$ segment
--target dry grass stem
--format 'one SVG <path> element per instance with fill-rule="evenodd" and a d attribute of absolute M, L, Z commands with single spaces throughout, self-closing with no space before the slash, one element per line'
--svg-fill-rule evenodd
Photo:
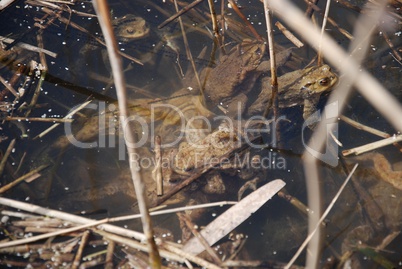
<path fill-rule="evenodd" d="M 9 216 L 23 219 L 28 218 L 37 218 L 38 216 L 39 215 L 35 215 L 21 212 L 10 211 L 6 210 L 2 210 L 1 213 L 1 215 Z"/>
<path fill-rule="evenodd" d="M 402 231 L 393 231 L 385 237 L 382 241 L 381 244 L 376 247 L 375 250 L 377 252 L 385 250 L 388 245 L 397 237 L 398 237 L 401 232 Z"/>
<path fill-rule="evenodd" d="M 16 139 L 13 139 L 9 144 L 6 151 L 2 157 L 0 164 L 0 178 L 3 175 L 4 169 L 7 162 L 8 158 L 13 150 L 16 143 Z"/>
<path fill-rule="evenodd" d="M 395 47 L 391 41 L 391 40 L 385 30 L 384 32 L 383 30 L 382 34 L 384 38 L 384 39 L 392 51 L 392 54 L 397 61 L 401 64 L 402 64 L 402 57 L 398 50 Z"/>
<path fill-rule="evenodd" d="M 285 37 L 289 39 L 296 47 L 300 48 L 304 46 L 304 44 L 295 36 L 281 23 L 278 20 L 275 24 L 279 30 L 283 33 Z"/>
<path fill-rule="evenodd" d="M 31 51 L 36 52 L 40 52 L 45 54 L 53 58 L 57 58 L 57 54 L 48 50 L 41 48 L 36 47 L 25 43 L 19 42 L 15 45 L 18 47 Z M 9 38 L 1 36 L 0 37 L 0 41 L 2 41 L 9 44 L 15 41 L 14 39 Z"/>
<path fill-rule="evenodd" d="M 8 90 L 17 98 L 19 98 L 19 95 L 9 83 L 1 76 L 0 77 L 0 81 L 6 88 Z"/>
<path fill-rule="evenodd" d="M 0 248 L 4 248 L 11 247 L 34 242 L 41 240 L 46 239 L 60 235 L 68 234 L 74 232 L 96 225 L 104 223 L 104 221 L 93 221 L 89 224 L 87 224 L 69 228 L 63 229 L 59 229 L 55 231 L 51 232 L 22 239 L 15 240 L 7 242 L 4 242 L 0 243 Z"/>
<path fill-rule="evenodd" d="M 251 32 L 258 41 L 262 42 L 264 41 L 263 39 L 258 33 L 252 25 L 244 15 L 241 11 L 237 5 L 233 0 L 229 0 L 229 2 L 231 6 L 236 13 L 243 21 L 247 26 Z"/>
<path fill-rule="evenodd" d="M 273 107 L 273 114 L 275 122 L 277 121 L 279 112 L 278 111 L 279 102 L 278 99 L 278 84 L 277 77 L 276 60 L 274 46 L 273 32 L 271 11 L 269 8 L 268 1 L 264 0 L 264 11 L 267 29 L 268 46 L 269 52 L 270 60 L 272 95 L 272 100 L 268 100 L 273 104 L 268 106 L 263 115 L 266 118 L 269 112 L 269 107 Z M 280 132 L 279 125 L 277 123 L 275 133 L 276 131 L 276 137 L 280 142 Z"/>
<path fill-rule="evenodd" d="M 311 211 L 307 206 L 298 199 L 295 197 L 286 193 L 285 191 L 279 191 L 278 194 L 279 197 L 282 198 L 288 202 L 302 213 L 302 214 L 307 216 Z"/>
<path fill-rule="evenodd" d="M 326 25 L 328 20 L 328 16 L 330 8 L 331 0 L 327 0 L 326 5 L 325 13 L 324 16 L 321 31 L 321 35 L 320 40 L 318 46 L 318 54 L 317 65 L 320 66 L 323 64 L 322 49 L 322 40 L 325 30 Z"/>
<path fill-rule="evenodd" d="M 49 217 L 59 218 L 60 219 L 74 223 L 82 224 L 87 226 L 81 228 L 81 229 L 92 226 L 99 225 L 99 223 L 106 223 L 109 219 L 105 219 L 98 222 L 91 219 L 71 214 L 34 205 L 2 197 L 0 197 L 0 204 L 11 207 L 23 210 L 29 212 L 34 212 L 37 214 L 45 215 Z M 103 224 L 99 226 L 99 230 L 100 229 L 124 236 L 134 238 L 140 241 L 146 240 L 144 234 L 131 230 L 108 224 Z M 0 249 L 2 246 L 0 243 Z"/>
<path fill-rule="evenodd" d="M 80 267 L 79 266 L 82 256 L 85 246 L 87 245 L 90 233 L 91 232 L 87 230 L 82 234 L 80 242 L 79 247 L 73 261 L 72 265 L 72 269 L 76 269 Z"/>
<path fill-rule="evenodd" d="M 39 64 L 35 61 L 31 61 L 30 63 L 29 76 L 33 76 L 36 70 L 40 72 L 40 78 L 37 84 L 33 97 L 32 97 L 29 105 L 27 110 L 25 114 L 25 118 L 29 116 L 33 108 L 36 106 L 42 87 L 47 71 L 47 67 Z"/>
<path fill-rule="evenodd" d="M 208 3 L 210 11 L 211 18 L 213 31 L 214 35 L 214 39 L 215 39 L 219 47 L 222 48 L 222 45 L 219 33 L 218 23 L 217 21 L 217 17 L 214 5 L 214 1 L 212 0 L 208 0 Z"/>
<path fill-rule="evenodd" d="M 108 233 L 104 231 L 99 229 L 95 229 L 94 232 L 100 235 L 106 239 L 121 244 L 144 252 L 148 252 L 149 250 L 147 246 L 131 239 L 129 238 L 123 237 L 112 233 Z M 184 261 L 183 257 L 169 251 L 163 250 L 165 249 L 160 249 L 159 252 L 161 256 L 167 259 L 176 261 L 181 263 L 185 262 Z"/>
<path fill-rule="evenodd" d="M 211 207 L 221 207 L 225 205 L 234 205 L 238 203 L 234 201 L 222 201 L 220 202 L 208 203 L 181 207 L 162 210 L 154 211 L 150 212 L 150 215 L 153 216 L 168 214 L 180 212 L 181 211 L 192 210 Z M 130 215 L 112 218 L 108 218 L 109 222 L 114 222 L 127 220 L 131 219 L 135 219 L 140 217 L 140 214 L 136 214 L 134 215 Z"/>
<path fill-rule="evenodd" d="M 154 239 L 152 227 L 152 222 L 149 215 L 144 183 L 141 177 L 139 170 L 135 165 L 136 161 L 134 159 L 136 155 L 136 151 L 134 146 L 135 142 L 135 130 L 134 130 L 128 126 L 127 121 L 129 115 L 124 75 L 122 68 L 121 59 L 118 53 L 118 48 L 116 40 L 114 36 L 110 15 L 110 10 L 107 4 L 106 0 L 94 0 L 93 3 L 106 43 L 113 76 L 115 83 L 119 106 L 120 120 L 124 133 L 124 137 L 129 157 L 130 169 L 135 190 L 137 200 L 140 212 L 143 229 L 148 244 L 150 257 L 149 260 L 151 268 L 161 268 L 161 262 L 157 246 L 156 245 Z"/>
<path fill-rule="evenodd" d="M 184 14 L 205 0 L 196 0 L 187 6 L 183 8 L 175 14 L 170 17 L 163 22 L 159 25 L 158 24 L 158 29 L 161 29 L 168 24 L 180 16 Z"/>
<path fill-rule="evenodd" d="M 42 67 L 43 67 L 42 72 L 46 72 L 47 69 L 48 71 L 48 66 L 46 60 L 45 54 L 41 51 L 40 50 L 39 55 L 40 60 Z M 40 31 L 40 32 L 37 36 L 38 47 L 43 50 L 44 49 L 43 38 L 43 31 Z M 43 82 L 43 79 L 42 80 Z M 41 83 L 40 84 L 41 86 Z"/>
<path fill-rule="evenodd" d="M 82 224 L 82 225 L 60 230 L 53 232 L 15 241 L 0 243 L 0 248 L 4 248 L 26 244 L 40 240 L 63 234 L 65 234 L 81 230 L 90 227 L 99 226 L 100 229 L 124 236 L 130 238 L 135 238 L 141 241 L 146 238 L 143 234 L 130 230 L 111 225 L 105 223 L 110 222 L 127 220 L 141 217 L 141 214 L 113 218 L 100 220 L 97 221 L 59 211 L 47 209 L 45 208 L 9 199 L 0 197 L 0 204 L 11 207 L 52 217 L 75 223 Z M 152 212 L 151 215 L 160 215 L 169 213 L 173 213 L 181 211 L 203 208 L 213 206 L 232 205 L 237 203 L 235 202 L 217 202 L 204 205 L 199 205 L 183 207 L 175 209 L 171 209 L 160 211 Z M 25 214 L 17 212 L 8 212 L 2 211 L 2 214 L 12 216 L 26 218 L 35 218 L 35 215 Z M 146 245 L 142 247 L 146 250 Z"/>
<path fill-rule="evenodd" d="M 13 2 L 16 0 L 2 0 L 0 4 L 0 10 L 3 10 L 4 9 Z"/>
<path fill-rule="evenodd" d="M 161 138 L 158 134 L 154 139 L 155 143 L 154 151 L 155 153 L 155 166 L 153 171 L 152 172 L 153 177 L 155 182 L 156 182 L 156 191 L 158 196 L 164 195 L 163 194 L 163 187 L 162 168 L 162 161 L 161 142 Z"/>
<path fill-rule="evenodd" d="M 107 250 L 105 261 L 105 269 L 113 269 L 113 259 L 115 248 L 115 242 L 113 241 L 108 241 L 108 245 Z"/>
<path fill-rule="evenodd" d="M 0 188 L 0 194 L 2 194 L 7 191 L 9 190 L 21 182 L 25 180 L 29 180 L 29 178 L 32 182 L 32 178 L 36 178 L 40 176 L 39 172 L 49 166 L 50 165 L 42 165 L 35 169 L 34 169 L 28 173 L 18 178 L 12 182 Z"/>
<path fill-rule="evenodd" d="M 380 137 L 387 138 L 391 136 L 387 133 L 383 132 L 379 130 L 363 124 L 353 120 L 343 115 L 341 115 L 340 118 L 341 120 L 354 127 L 357 129 L 365 131 L 372 134 L 376 135 Z"/>
<path fill-rule="evenodd" d="M 205 104 L 204 94 L 203 91 L 203 87 L 198 74 L 197 69 L 195 65 L 189 45 L 183 23 L 180 16 L 178 19 L 180 26 L 182 34 L 184 44 L 186 52 L 187 57 L 191 64 L 199 89 L 201 97 L 201 103 L 204 104 Z M 176 0 L 174 2 L 176 11 L 178 11 L 178 5 Z"/>
<path fill-rule="evenodd" d="M 330 17 L 328 17 L 328 22 L 334 27 L 343 35 L 350 40 L 354 39 L 353 38 L 353 36 L 346 30 L 342 28 Z M 321 14 L 323 14 L 322 10 L 316 5 L 308 0 L 305 0 L 303 1 L 314 9 L 314 11 L 318 12 Z"/>
<path fill-rule="evenodd" d="M 181 257 L 186 259 L 197 264 L 198 264 L 204 268 L 213 269 L 221 269 L 221 267 L 215 265 L 194 255 L 193 255 L 187 251 L 184 251 L 166 242 L 167 243 L 162 243 L 162 247 Z"/>
<path fill-rule="evenodd" d="M 195 238 L 197 238 L 204 248 L 209 255 L 216 264 L 220 265 L 222 261 L 220 259 L 216 253 L 208 243 L 206 240 L 195 227 L 197 226 L 193 223 L 188 215 L 184 213 L 178 213 L 179 220 L 183 220 L 183 221 L 187 227 L 191 232 Z"/>
<path fill-rule="evenodd" d="M 371 143 L 358 147 L 355 148 L 342 151 L 342 155 L 345 156 L 351 155 L 353 154 L 358 155 L 375 149 L 379 148 L 396 143 L 402 141 L 402 135 L 394 135 L 394 136 L 378 141 Z"/>
<path fill-rule="evenodd" d="M 18 121 L 37 122 L 43 122 L 62 123 L 70 123 L 74 121 L 71 119 L 61 118 L 47 118 L 29 117 L 21 117 L 11 116 L 7 116 L 7 117 L 3 119 L 6 121 Z"/>
<path fill-rule="evenodd" d="M 68 119 L 70 118 L 76 113 L 87 106 L 91 101 L 88 101 L 79 106 L 64 117 L 63 119 Z M 41 138 L 47 134 L 55 128 L 60 125 L 60 123 L 56 123 L 32 139 L 34 140 L 40 138 Z"/>

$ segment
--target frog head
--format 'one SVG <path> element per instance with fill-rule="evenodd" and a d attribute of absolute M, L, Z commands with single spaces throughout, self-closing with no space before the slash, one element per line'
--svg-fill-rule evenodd
<path fill-rule="evenodd" d="M 304 73 L 300 83 L 301 87 L 300 91 L 301 91 L 304 99 L 310 98 L 315 96 L 319 97 L 322 93 L 327 91 L 331 89 L 338 81 L 338 77 L 333 73 L 328 65 L 323 65 L 318 67 L 313 67 L 306 69 Z"/>
<path fill-rule="evenodd" d="M 124 16 L 113 21 L 113 24 L 115 28 L 115 32 L 117 39 L 124 42 L 128 42 L 144 38 L 148 36 L 150 32 L 150 28 L 144 19 L 140 17 L 130 14 L 125 16 Z"/>

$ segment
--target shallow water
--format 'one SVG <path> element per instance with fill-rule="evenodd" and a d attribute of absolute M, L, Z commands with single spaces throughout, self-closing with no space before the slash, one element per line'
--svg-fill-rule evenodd
<path fill-rule="evenodd" d="M 131 212 L 137 212 L 129 179 L 127 157 L 117 141 L 107 136 L 97 139 L 99 143 L 105 142 L 104 146 L 91 149 L 82 149 L 70 146 L 60 155 L 61 151 L 50 150 L 48 157 L 57 161 L 52 183 L 47 182 L 48 176 L 29 184 L 22 184 L 7 196 L 22 199 L 29 197 L 31 202 L 71 212 L 92 211 L 102 212 L 95 217 L 120 215 Z M 58 54 L 57 58 L 47 57 L 49 77 L 43 84 L 38 103 L 43 105 L 34 110 L 30 116 L 60 117 L 67 114 L 70 109 L 88 99 L 91 91 L 108 96 L 111 100 L 116 98 L 107 62 L 104 58 L 102 45 L 87 51 L 82 50 L 86 43 L 94 44 L 92 38 L 55 20 L 43 33 L 45 48 Z M 175 42 L 180 50 L 177 61 L 177 53 L 163 43 L 159 50 L 155 50 L 161 39 L 156 26 L 166 19 L 166 15 L 149 3 L 141 1 L 120 1 L 113 4 L 113 16 L 119 17 L 128 13 L 143 17 L 152 29 L 149 37 L 120 45 L 122 50 L 132 56 L 142 58 L 145 62 L 143 66 L 123 58 L 125 76 L 131 100 L 145 98 L 166 98 L 184 86 L 188 86 L 193 73 L 187 61 L 178 23 L 173 22 L 165 32 L 178 36 Z M 307 224 L 306 218 L 294 208 L 279 198 L 274 198 L 237 229 L 248 236 L 246 250 L 252 259 L 281 261 L 285 262 L 289 260 L 305 237 Z M 302 132 L 302 107 L 295 107 L 280 111 L 292 122 L 284 122 L 281 126 L 281 140 L 275 147 L 282 150 L 263 150 L 258 153 L 271 164 L 264 172 L 264 182 L 281 177 L 287 184 L 286 188 L 289 193 L 302 201 L 306 201 L 305 184 L 301 156 L 304 150 L 301 136 L 310 137 L 311 131 L 307 129 Z M 1 134 L 10 138 L 0 144 L 1 150 L 5 150 L 10 139 L 21 135 L 21 130 L 25 130 L 29 138 L 19 139 L 12 155 L 11 168 L 18 166 L 24 152 L 28 153 L 19 175 L 28 171 L 64 131 L 60 126 L 50 134 L 38 140 L 30 140 L 50 125 L 38 122 L 23 122 L 18 124 L 3 124 Z M 356 227 L 367 221 L 356 204 L 354 189 L 350 185 L 327 220 L 328 224 L 324 231 L 327 244 L 323 246 L 322 265 L 330 255 L 339 258 L 341 245 L 346 235 Z M 401 65 L 390 56 L 390 51 L 378 31 L 373 37 L 373 45 L 363 65 L 401 101 Z M 0 15 L 0 35 L 24 36 L 22 42 L 36 44 L 36 32 L 29 30 L 33 23 L 32 18 L 44 16 L 36 7 L 30 7 L 21 2 Z M 198 69 L 219 64 L 218 53 L 210 57 L 214 44 L 204 26 L 209 19 L 201 19 L 190 13 L 183 16 L 185 22 L 196 30 L 188 34 L 190 46 Z M 358 94 L 353 94 L 343 114 L 370 126 L 392 134 L 395 130 Z M 328 204 L 346 176 L 340 165 L 332 167 L 322 163 L 320 167 L 323 204 Z M 379 138 L 338 122 L 338 138 L 344 146 L 339 151 L 374 141 Z M 151 198 L 154 185 L 151 175 L 153 155 L 149 137 L 140 151 L 144 177 L 148 185 Z M 244 0 L 242 9 L 260 34 L 264 35 L 264 16 L 261 5 L 252 6 Z M 340 26 L 350 31 L 358 14 L 335 5 L 330 13 Z M 100 30 L 95 18 L 90 19 L 72 14 L 71 21 L 100 36 Z M 176 215 L 156 219 L 155 226 L 169 226 L 179 240 L 180 232 Z M 400 235 L 386 250 L 396 253 L 386 255 L 395 264 L 401 263 L 401 254 L 397 246 L 401 239 Z M 400 161 L 400 154 L 395 147 L 389 146 L 377 152 L 384 153 L 391 163 Z M 307 63 L 315 56 L 314 51 L 309 48 L 294 51 Z M 396 45 L 400 46 L 399 29 L 394 27 L 386 31 Z M 346 48 L 350 43 L 329 25 L 330 33 Z M 225 195 L 210 197 L 210 200 L 236 200 L 236 191 L 232 191 Z M 364 185 L 364 171 L 372 169 L 371 162 L 363 164 L 357 174 Z M 77 10 L 93 14 L 91 5 L 87 3 L 73 6 Z M 156 3 L 170 15 L 174 13 L 173 5 Z M 213 209 L 199 222 L 206 224 L 218 210 Z M 276 37 L 285 48 L 291 46 L 277 30 Z M 83 113 L 91 116 L 104 103 L 99 100 L 96 108 Z M 226 180 L 236 190 L 243 182 L 230 183 L 231 175 L 226 175 Z M 2 178 L 2 185 L 12 180 L 11 174 L 5 173 Z M 0 74 L 9 79 L 12 71 L 2 68 Z M 207 3 L 202 3 L 198 8 L 208 14 Z M 227 16 L 239 21 L 233 11 L 229 8 Z M 227 37 L 224 43 L 237 42 L 233 37 Z M 198 56 L 204 47 L 208 50 L 206 56 Z M 272 143 L 271 136 L 266 136 L 265 140 Z M 56 78 L 56 82 L 50 81 L 49 76 Z M 128 224 L 139 229 L 136 223 Z M 320 107 L 324 106 L 326 100 L 322 100 Z M 296 263 L 303 264 L 303 257 Z M 288 72 L 290 68 L 286 67 L 282 72 Z M 193 193 L 187 189 L 187 197 Z M 367 264 L 373 263 L 369 256 Z M 183 79 L 181 72 L 187 73 Z M 215 113 L 220 111 L 213 107 Z"/>

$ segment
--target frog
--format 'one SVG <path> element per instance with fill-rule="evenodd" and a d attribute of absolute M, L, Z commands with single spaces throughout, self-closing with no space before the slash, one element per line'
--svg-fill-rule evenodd
<path fill-rule="evenodd" d="M 117 41 L 121 43 L 128 43 L 139 40 L 144 39 L 148 37 L 150 33 L 150 28 L 146 21 L 142 17 L 136 16 L 132 14 L 128 14 L 121 17 L 117 17 L 112 20 L 112 25 L 114 29 L 115 36 Z M 73 73 L 77 73 L 75 75 L 79 77 L 81 73 L 82 67 L 94 60 L 96 61 L 98 57 L 94 56 L 94 52 L 96 54 L 99 49 L 99 44 L 91 42 L 87 42 L 79 51 L 79 55 L 78 60 L 76 64 L 77 68 L 73 68 Z M 110 66 L 108 57 L 106 49 L 100 50 L 101 57 L 103 64 L 110 73 L 109 66 Z M 98 64 L 93 66 L 100 65 Z"/>
<path fill-rule="evenodd" d="M 117 40 L 125 43 L 137 40 L 143 39 L 149 36 L 150 32 L 150 28 L 146 21 L 142 17 L 136 16 L 132 14 L 128 14 L 122 17 L 119 17 L 113 20 L 112 23 Z"/>
<path fill-rule="evenodd" d="M 186 141 L 181 142 L 178 148 L 169 149 L 164 151 L 164 155 L 165 165 L 162 170 L 162 175 L 165 182 L 170 182 L 175 183 L 191 176 L 196 171 L 202 170 L 203 168 L 214 167 L 213 169 L 205 173 L 200 180 L 197 180 L 191 184 L 188 190 L 193 191 L 199 190 L 207 196 L 218 197 L 217 195 L 221 195 L 235 190 L 226 185 L 227 179 L 234 183 L 231 179 L 236 178 L 242 181 L 247 181 L 252 180 L 260 174 L 260 169 L 253 169 L 260 166 L 256 163 L 261 161 L 259 155 L 251 155 L 250 151 L 246 150 L 239 152 L 236 151 L 243 146 L 241 134 L 237 132 L 234 127 L 223 121 L 218 127 L 218 128 L 199 141 L 190 143 Z M 234 152 L 237 152 L 235 159 L 230 158 Z M 225 175 L 225 180 L 222 176 Z"/>
<path fill-rule="evenodd" d="M 236 133 L 220 128 L 209 134 L 203 139 L 199 140 L 196 142 L 181 142 L 178 148 L 173 148 L 164 150 L 163 153 L 165 164 L 162 169 L 163 181 L 173 183 L 182 180 L 191 175 L 193 171 L 210 165 L 219 165 L 222 163 L 219 158 L 237 148 L 241 145 Z M 207 183 L 202 187 L 205 193 L 210 194 L 222 194 L 226 189 L 218 171 L 211 171 L 207 176 L 205 183 Z M 194 190 L 199 186 L 193 183 L 192 190 Z M 227 158 L 222 162 L 227 165 Z"/>
<path fill-rule="evenodd" d="M 354 175 L 353 184 L 359 194 L 364 212 L 362 215 L 368 217 L 358 221 L 359 224 L 348 232 L 342 243 L 342 253 L 349 255 L 353 253 L 350 259 L 354 268 L 363 268 L 368 266 L 362 267 L 357 250 L 380 245 L 382 240 L 390 234 L 400 232 L 402 228 L 402 217 L 400 213 L 402 206 L 402 171 L 393 169 L 388 159 L 382 153 L 375 152 L 353 157 L 350 161 L 354 164 L 357 160 L 360 164 Z M 361 194 L 362 190 L 368 194 Z M 354 192 L 351 200 L 355 198 Z"/>
<path fill-rule="evenodd" d="M 226 129 L 220 128 L 213 132 L 197 143 L 182 142 L 179 146 L 178 152 L 174 157 L 174 163 L 173 163 L 175 172 L 185 175 L 189 175 L 191 171 L 209 163 L 211 161 L 218 161 L 218 158 L 241 146 L 238 135 Z"/>
<path fill-rule="evenodd" d="M 262 60 L 265 55 L 266 50 L 266 46 L 264 43 L 245 39 L 244 41 L 230 50 L 229 53 L 221 58 L 220 62 L 212 71 L 206 70 L 202 76 L 205 80 L 204 94 L 211 107 L 225 103 L 228 107 L 230 105 L 232 97 L 240 93 L 245 94 L 251 90 L 259 76 L 264 72 L 269 69 L 269 63 Z"/>
<path fill-rule="evenodd" d="M 287 73 L 278 78 L 278 104 L 279 108 L 288 108 L 296 106 L 304 106 L 303 111 L 303 117 L 306 121 L 316 110 L 316 106 L 321 96 L 322 95 L 329 92 L 338 82 L 338 77 L 326 63 L 325 65 L 311 67 Z M 271 108 L 272 90 L 271 84 L 268 77 L 264 77 L 262 80 L 262 88 L 255 102 L 249 107 L 247 112 L 249 116 L 251 116 L 264 113 L 264 111 Z"/>

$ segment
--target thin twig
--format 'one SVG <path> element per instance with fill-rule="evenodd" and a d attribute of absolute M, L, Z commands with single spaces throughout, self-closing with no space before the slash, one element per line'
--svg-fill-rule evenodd
<path fill-rule="evenodd" d="M 202 259 L 198 257 L 171 245 L 167 243 L 163 243 L 162 246 L 166 249 L 176 254 L 202 266 L 202 267 L 212 269 L 219 269 L 221 268 L 217 266 Z"/>
<path fill-rule="evenodd" d="M 164 195 L 163 194 L 163 187 L 162 168 L 162 162 L 161 143 L 161 138 L 158 134 L 156 137 L 155 135 L 155 146 L 154 150 L 155 154 L 155 165 L 154 169 L 152 173 L 154 180 L 156 183 L 156 191 L 158 196 Z"/>
<path fill-rule="evenodd" d="M 93 231 L 98 234 L 102 236 L 108 240 L 114 241 L 123 245 L 126 246 L 146 252 L 150 251 L 149 250 L 146 245 L 140 243 L 129 238 L 123 237 L 112 233 L 108 233 L 100 229 L 94 229 Z M 185 262 L 183 257 L 172 252 L 171 252 L 161 249 L 160 254 L 164 257 L 170 260 L 173 260 L 181 263 Z"/>
<path fill-rule="evenodd" d="M 29 72 L 28 76 L 33 76 L 36 71 L 40 71 L 40 75 L 39 82 L 37 83 L 35 91 L 31 99 L 30 103 L 26 112 L 25 113 L 25 117 L 28 117 L 35 106 L 40 95 L 42 89 L 42 85 L 44 81 L 47 71 L 46 67 L 40 65 L 35 61 L 31 61 L 30 64 Z"/>
<path fill-rule="evenodd" d="M 113 269 L 113 258 L 114 254 L 115 246 L 116 245 L 114 241 L 109 240 L 107 250 L 105 261 L 105 269 Z"/>
<path fill-rule="evenodd" d="M 64 117 L 63 119 L 68 119 L 74 115 L 76 113 L 82 109 L 90 103 L 92 101 L 88 101 L 79 106 Z M 60 125 L 60 123 L 56 123 L 32 139 L 34 140 L 40 138 L 44 136 L 48 133 L 55 128 Z"/>
<path fill-rule="evenodd" d="M 54 217 L 58 218 L 75 223 L 83 224 L 88 226 L 83 226 L 79 229 L 82 229 L 92 226 L 96 226 L 103 223 L 107 223 L 108 219 L 97 221 L 68 213 L 50 209 L 31 204 L 2 197 L 0 197 L 0 204 L 11 207 L 19 209 L 33 213 L 44 215 L 50 217 Z M 145 240 L 144 234 L 131 230 L 123 228 L 108 224 L 102 224 L 99 228 L 113 233 L 118 234 L 139 240 Z M 15 242 L 8 242 L 0 244 L 1 249 L 4 245 L 2 244 L 7 244 L 7 246 L 18 245 L 21 243 Z M 72 229 L 66 232 L 77 231 Z M 29 241 L 30 242 L 36 241 L 40 239 Z M 21 244 L 27 243 L 25 241 Z M 47 237 L 43 236 L 42 239 Z M 62 232 L 58 233 L 61 234 Z"/>
<path fill-rule="evenodd" d="M 196 79 L 199 88 L 201 100 L 202 105 L 203 104 L 205 104 L 205 101 L 203 89 L 197 70 L 197 69 L 194 62 L 187 38 L 186 32 L 185 32 L 183 23 L 181 19 L 181 17 L 178 18 L 183 38 L 184 46 L 185 44 L 186 53 L 187 57 L 190 62 Z M 176 11 L 178 11 L 178 6 L 176 0 L 174 2 Z"/>
<path fill-rule="evenodd" d="M 278 20 L 275 24 L 278 28 L 284 35 L 287 38 L 297 47 L 300 48 L 304 46 L 304 44 L 295 36 L 281 23 Z"/>
<path fill-rule="evenodd" d="M 17 98 L 19 98 L 19 95 L 9 83 L 1 76 L 0 77 L 0 81 L 6 88 L 7 89 Z"/>
<path fill-rule="evenodd" d="M 229 0 L 229 2 L 231 6 L 236 13 L 243 21 L 247 26 L 251 32 L 255 37 L 258 40 L 262 42 L 264 41 L 263 39 L 258 33 L 252 25 L 240 10 L 237 5 L 233 0 Z"/>
<path fill-rule="evenodd" d="M 0 194 L 1 194 L 7 191 L 12 188 L 16 185 L 25 180 L 33 176 L 40 176 L 39 172 L 49 166 L 47 165 L 41 165 L 41 166 L 33 170 L 17 179 L 10 183 L 0 188 Z"/>
<path fill-rule="evenodd" d="M 175 14 L 170 17 L 163 22 L 159 25 L 158 24 L 158 29 L 161 29 L 172 21 L 179 17 L 180 16 L 184 14 L 205 0 L 196 0 L 187 6 L 183 8 Z"/>
<path fill-rule="evenodd" d="M 208 4 L 210 9 L 211 18 L 213 31 L 215 40 L 220 48 L 222 48 L 220 40 L 219 30 L 218 26 L 216 13 L 214 5 L 214 1 L 212 0 L 208 0 Z"/>
<path fill-rule="evenodd" d="M 328 17 L 328 22 L 330 22 L 332 26 L 336 28 L 339 32 L 349 39 L 352 40 L 353 38 L 353 36 L 346 30 L 342 28 L 330 17 Z M 311 6 L 315 11 L 320 13 L 321 14 L 323 13 L 321 9 L 313 3 L 308 0 L 304 0 L 307 4 Z"/>
<path fill-rule="evenodd" d="M 272 102 L 267 108 L 264 112 L 263 117 L 266 118 L 269 112 L 269 108 L 272 107 L 273 109 L 273 114 L 275 122 L 277 122 L 279 111 L 278 85 L 276 65 L 276 58 L 274 48 L 273 32 L 271 11 L 269 8 L 268 1 L 264 0 L 264 10 L 266 23 L 267 27 L 268 43 L 270 59 L 271 72 L 271 76 L 272 98 L 268 102 Z M 276 134 L 276 140 L 281 142 L 280 135 L 280 128 L 279 124 L 276 124 L 276 130 L 274 130 Z"/>
<path fill-rule="evenodd" d="M 357 129 L 362 130 L 375 135 L 385 138 L 389 138 L 390 136 L 389 134 L 376 129 L 353 120 L 341 114 L 340 119 L 343 121 Z"/>
<path fill-rule="evenodd" d="M 57 53 L 52 52 L 48 50 L 39 48 L 28 44 L 19 42 L 18 44 L 17 42 L 17 47 L 18 47 L 31 51 L 38 52 L 42 52 L 47 55 L 48 55 L 51 57 L 55 58 L 57 57 Z M 8 38 L 9 37 L 0 36 L 0 41 L 3 41 L 8 44 L 14 42 L 14 39 Z"/>
<path fill-rule="evenodd" d="M 29 117 L 23 117 L 9 116 L 3 119 L 6 121 L 18 121 L 37 122 L 44 122 L 61 123 L 69 123 L 73 122 L 73 119 L 61 118 L 47 118 Z"/>
<path fill-rule="evenodd" d="M 87 244 L 89 238 L 90 232 L 91 231 L 87 231 L 89 230 L 85 231 L 81 237 L 81 239 L 79 247 L 75 256 L 74 260 L 72 264 L 72 269 L 76 269 L 79 268 L 80 263 L 84 249 Z"/>
<path fill-rule="evenodd" d="M 329 12 L 331 1 L 332 0 L 327 0 L 325 12 L 322 25 L 321 32 L 321 36 L 318 47 L 318 54 L 317 65 L 320 66 L 323 64 L 322 51 L 322 41 L 325 30 L 326 24 L 327 24 L 327 20 Z"/>
<path fill-rule="evenodd" d="M 16 139 L 13 139 L 8 146 L 6 151 L 2 157 L 0 164 L 0 179 L 4 171 L 5 166 L 7 162 L 8 158 L 9 157 L 11 153 L 14 148 L 16 141 Z"/>
<path fill-rule="evenodd" d="M 382 140 L 371 143 L 358 147 L 342 151 L 342 156 L 347 156 L 353 154 L 358 155 L 375 149 L 379 148 L 396 143 L 402 141 L 402 135 L 396 135 Z"/>
<path fill-rule="evenodd" d="M 383 29 L 382 34 L 384 38 L 384 39 L 392 51 L 393 56 L 399 61 L 397 62 L 402 62 L 402 57 L 401 55 L 396 48 L 395 48 L 388 35 L 385 31 Z"/>
<path fill-rule="evenodd" d="M 179 219 L 183 220 L 188 229 L 191 231 L 195 238 L 197 238 L 199 241 L 216 264 L 221 264 L 221 260 L 206 240 L 195 227 L 197 226 L 193 223 L 188 215 L 184 213 L 178 213 L 178 215 Z"/>
<path fill-rule="evenodd" d="M 121 59 L 118 52 L 119 52 L 116 40 L 114 36 L 111 20 L 110 11 L 106 0 L 94 0 L 93 3 L 106 43 L 116 89 L 118 100 L 120 116 L 120 123 L 122 123 L 126 145 L 128 151 L 130 164 L 130 169 L 138 203 L 140 212 L 142 216 L 141 219 L 144 233 L 147 240 L 150 255 L 149 260 L 151 268 L 161 268 L 161 262 L 159 252 L 154 240 L 152 226 L 152 222 L 149 215 L 145 192 L 145 187 L 135 160 L 136 152 L 134 145 L 135 141 L 135 130 L 127 125 L 128 114 L 127 94 L 125 84 L 124 73 L 122 69 Z"/>

